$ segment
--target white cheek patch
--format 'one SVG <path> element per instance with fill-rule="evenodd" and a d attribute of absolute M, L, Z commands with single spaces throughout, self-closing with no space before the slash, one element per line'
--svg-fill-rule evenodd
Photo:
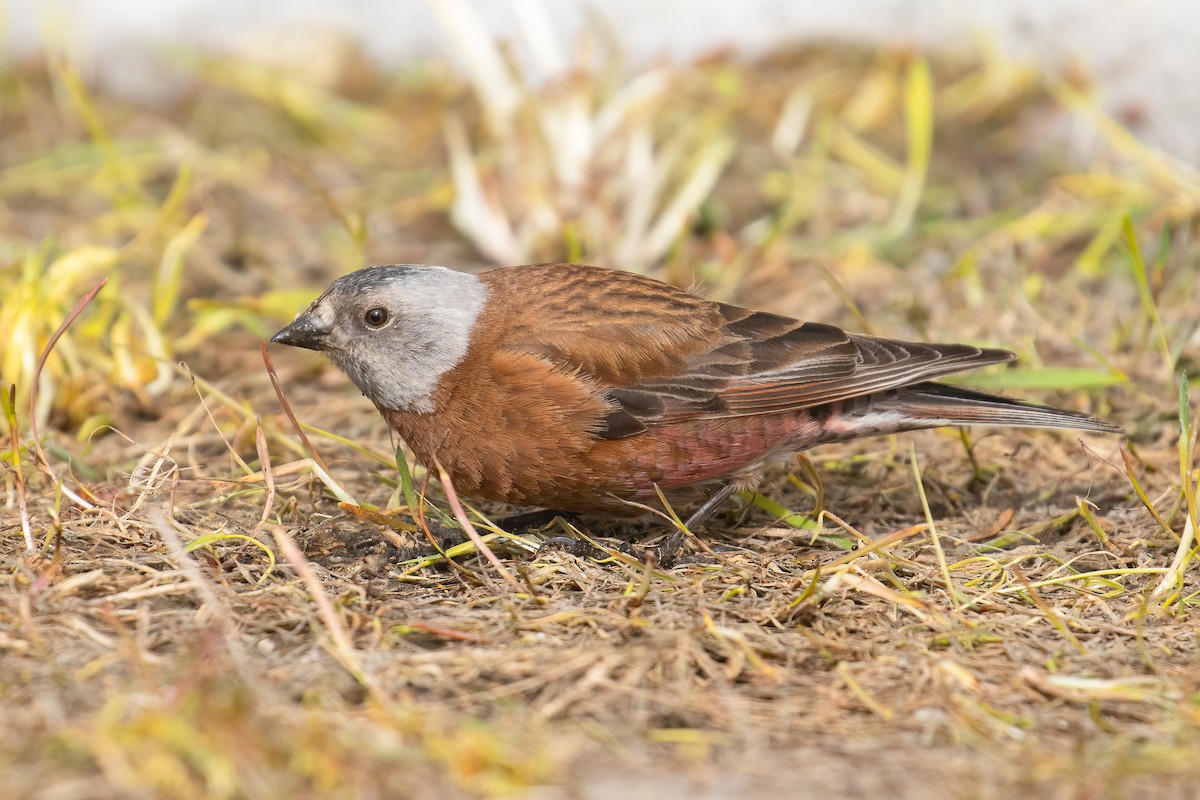
<path fill-rule="evenodd" d="M 474 325 L 487 300 L 488 288 L 475 276 L 439 267 L 423 267 L 396 283 L 395 298 L 388 298 L 388 304 L 396 308 L 396 323 L 375 335 L 369 335 L 340 358 L 335 354 L 335 360 L 368 398 L 381 408 L 428 413 L 435 411 L 432 397 L 442 377 L 465 358 Z"/>

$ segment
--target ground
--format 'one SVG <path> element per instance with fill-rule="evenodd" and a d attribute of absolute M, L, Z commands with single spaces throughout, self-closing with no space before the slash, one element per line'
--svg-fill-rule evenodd
<path fill-rule="evenodd" d="M 747 64 L 724 56 L 634 84 L 600 60 L 556 85 L 518 86 L 517 108 L 500 108 L 435 62 L 384 75 L 349 58 L 334 74 L 284 73 L 228 59 L 186 58 L 197 89 L 168 108 L 132 108 L 94 90 L 68 65 L 9 65 L 0 76 L 0 229 L 3 233 L 2 384 L 16 399 L 0 454 L 6 495 L 0 510 L 0 780 L 6 797 L 767 797 L 1183 797 L 1200 795 L 1200 651 L 1196 626 L 1194 403 L 1179 375 L 1200 365 L 1197 306 L 1200 183 L 1194 171 L 1141 146 L 1092 109 L 1083 80 L 1049 81 L 1011 64 L 822 48 Z M 464 544 L 449 563 L 429 547 L 415 520 L 444 519 L 451 506 L 435 479 L 422 502 L 408 503 L 391 438 L 373 409 L 330 367 L 309 353 L 273 351 L 266 366 L 259 343 L 340 274 L 368 262 L 432 262 L 476 270 L 497 259 L 578 259 L 643 270 L 729 301 L 901 338 L 969 341 L 1015 349 L 1020 365 L 976 375 L 973 384 L 1097 413 L 1125 425 L 1127 437 L 1012 430 L 932 431 L 820 448 L 734 502 L 691 543 L 691 559 L 666 571 L 609 545 L 653 545 L 671 530 L 666 519 L 560 521 L 531 532 L 492 527 L 509 509 L 486 506 L 471 515 L 513 584 Z M 35 361 L 71 308 L 103 276 L 110 280 L 54 346 L 38 384 Z M 595 558 L 536 548 L 554 534 L 595 540 Z M 616 97 L 629 101 L 605 129 L 584 113 Z M 272 370 L 298 423 L 293 425 L 271 385 Z"/>

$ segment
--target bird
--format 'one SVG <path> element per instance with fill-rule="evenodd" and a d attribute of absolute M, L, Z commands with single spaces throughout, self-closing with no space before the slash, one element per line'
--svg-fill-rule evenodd
<path fill-rule="evenodd" d="M 718 302 L 640 274 L 594 266 L 545 264 L 496 268 L 475 274 L 439 266 L 402 264 L 365 267 L 340 277 L 270 341 L 321 352 L 368 398 L 423 465 L 442 467 L 461 496 L 577 514 L 635 515 L 665 496 L 670 504 L 702 502 L 684 526 L 695 531 L 739 489 L 755 489 L 766 470 L 811 447 L 863 437 L 945 426 L 993 425 L 1121 433 L 1121 427 L 1091 416 L 935 381 L 945 376 L 1015 359 L 1009 350 L 971 345 L 909 342 L 846 331 L 838 327 Z M 672 560 L 683 535 L 679 530 L 663 548 L 663 560 Z"/>

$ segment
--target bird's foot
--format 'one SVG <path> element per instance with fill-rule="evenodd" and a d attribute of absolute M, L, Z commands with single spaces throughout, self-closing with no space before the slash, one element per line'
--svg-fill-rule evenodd
<path fill-rule="evenodd" d="M 559 551 L 566 552 L 577 557 L 590 559 L 599 561 L 611 558 L 610 552 L 584 539 L 578 539 L 562 536 L 550 538 L 543 542 L 535 554 L 535 558 L 547 552 Z M 609 549 L 637 558 L 638 554 L 634 552 L 632 546 L 625 542 L 613 542 L 604 546 Z"/>
<path fill-rule="evenodd" d="M 585 540 L 572 538 L 564 536 L 557 536 L 544 540 L 533 556 L 537 558 L 548 552 L 561 551 L 580 558 L 601 559 L 608 556 L 596 546 Z"/>
<path fill-rule="evenodd" d="M 664 570 L 686 561 L 692 561 L 691 557 L 685 556 L 681 558 L 679 552 L 687 536 L 705 523 L 729 498 L 737 490 L 737 485 L 732 480 L 717 489 L 692 515 L 682 527 L 674 531 L 658 548 L 656 554 L 658 563 Z"/>
<path fill-rule="evenodd" d="M 670 569 L 676 565 L 680 555 L 680 551 L 686 536 L 682 530 L 676 530 L 656 548 L 651 550 L 657 564 L 663 569 Z"/>

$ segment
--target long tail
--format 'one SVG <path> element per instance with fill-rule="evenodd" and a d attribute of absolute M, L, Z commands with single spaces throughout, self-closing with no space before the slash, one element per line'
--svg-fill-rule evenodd
<path fill-rule="evenodd" d="M 986 425 L 1070 429 L 1095 432 L 1122 433 L 1122 427 L 1089 415 L 1025 402 L 1001 396 L 939 383 L 922 383 L 906 387 L 891 394 L 874 397 L 871 410 L 875 412 L 890 412 L 912 420 L 928 421 L 927 427 L 966 425 Z"/>

